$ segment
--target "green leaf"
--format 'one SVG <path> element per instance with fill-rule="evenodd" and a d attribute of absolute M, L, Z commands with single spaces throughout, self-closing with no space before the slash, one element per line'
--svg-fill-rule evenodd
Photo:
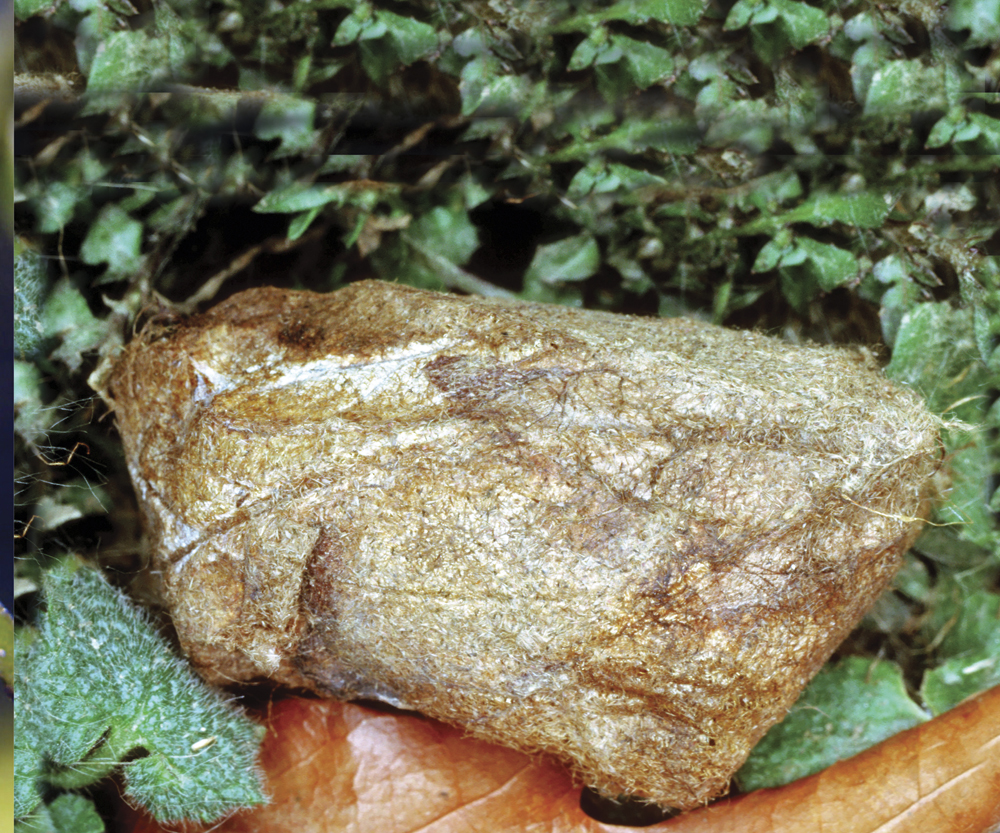
<path fill-rule="evenodd" d="M 98 3 L 95 3 L 95 7 L 79 21 L 76 30 L 76 56 L 80 72 L 89 76 L 97 52 L 104 47 L 111 35 L 120 32 L 124 28 L 119 17 Z"/>
<path fill-rule="evenodd" d="M 916 602 L 926 603 L 931 590 L 931 578 L 927 566 L 911 552 L 906 553 L 903 565 L 893 581 L 893 588 Z M 890 592 L 883 595 L 892 595 Z"/>
<path fill-rule="evenodd" d="M 962 583 L 953 579 L 944 577 L 937 586 L 931 612 L 924 624 L 924 633 L 928 642 L 936 645 L 935 652 L 938 659 L 961 657 L 993 648 L 997 651 L 998 666 L 996 670 L 1000 673 L 1000 594 L 984 591 L 967 592 Z"/>
<path fill-rule="evenodd" d="M 782 204 L 793 200 L 802 195 L 803 191 L 801 181 L 793 170 L 781 170 L 755 178 L 752 184 L 752 190 L 746 195 L 736 194 L 736 205 L 745 211 L 752 206 L 767 214 L 774 214 Z"/>
<path fill-rule="evenodd" d="M 729 144 L 736 144 L 755 152 L 762 152 L 772 144 L 775 132 L 773 114 L 764 100 L 733 99 L 729 96 L 739 94 L 731 90 L 727 91 L 719 89 L 720 97 L 714 104 L 709 103 L 710 96 L 703 99 L 699 94 L 698 103 L 700 109 L 702 104 L 706 104 L 703 115 L 712 117 L 704 141 L 714 146 L 723 146 Z M 707 89 L 715 85 L 708 85 Z"/>
<path fill-rule="evenodd" d="M 948 11 L 945 25 L 952 30 L 969 30 L 969 46 L 994 46 L 1000 39 L 1000 0 L 952 0 L 948 5 Z"/>
<path fill-rule="evenodd" d="M 373 11 L 369 4 L 364 3 L 357 6 L 352 14 L 341 23 L 334 38 L 333 46 L 344 45 L 357 42 L 360 60 L 365 71 L 378 85 L 384 85 L 390 75 L 402 65 L 409 65 L 435 51 L 438 47 L 438 35 L 433 27 L 420 21 L 384 10 Z"/>
<path fill-rule="evenodd" d="M 894 349 L 899 330 L 905 315 L 921 301 L 921 289 L 914 277 L 914 265 L 901 255 L 890 255 L 874 265 L 873 272 L 875 279 L 883 283 L 894 284 L 883 293 L 880 299 L 880 309 L 879 314 L 884 341 L 890 348 Z"/>
<path fill-rule="evenodd" d="M 780 21 L 793 47 L 799 49 L 826 34 L 829 29 L 830 24 L 826 14 L 823 10 L 796 0 L 768 0 L 777 9 Z"/>
<path fill-rule="evenodd" d="M 76 372 L 82 364 L 83 354 L 98 347 L 107 335 L 106 325 L 91 313 L 81 293 L 70 283 L 69 279 L 63 278 L 54 286 L 44 306 L 42 321 L 46 336 L 62 340 L 60 346 L 50 354 L 50 358 L 64 362 L 72 372 Z"/>
<path fill-rule="evenodd" d="M 653 20 L 678 26 L 693 26 L 700 20 L 708 0 L 640 0 L 636 3 L 629 0 L 621 0 L 606 9 L 574 15 L 552 27 L 553 32 L 589 31 L 607 21 L 618 20 L 637 25 Z"/>
<path fill-rule="evenodd" d="M 384 86 L 390 77 L 399 67 L 400 63 L 390 38 L 386 37 L 375 40 L 360 40 L 358 46 L 358 53 L 362 67 L 367 75 L 379 86 Z"/>
<path fill-rule="evenodd" d="M 287 236 L 288 240 L 296 240 L 302 236 L 321 211 L 319 207 L 314 207 L 300 214 L 293 218 L 289 225 Z"/>
<path fill-rule="evenodd" d="M 899 666 L 889 662 L 850 657 L 825 668 L 813 679 L 783 721 L 771 729 L 754 750 L 736 776 L 744 791 L 779 786 L 822 770 L 839 760 L 853 756 L 897 733 L 924 722 L 929 716 L 908 697 Z"/>
<path fill-rule="evenodd" d="M 40 530 L 51 530 L 71 520 L 97 514 L 106 514 L 106 506 L 112 505 L 106 493 L 99 485 L 92 484 L 80 477 L 60 484 L 60 488 L 42 496 L 35 505 L 36 524 Z"/>
<path fill-rule="evenodd" d="M 567 197 L 574 200 L 580 199 L 593 192 L 602 193 L 616 190 L 620 184 L 617 178 L 608 176 L 607 165 L 603 159 L 595 158 L 576 172 L 567 189 Z"/>
<path fill-rule="evenodd" d="M 858 263 L 856 258 L 851 252 L 831 244 L 821 243 L 808 238 L 801 238 L 798 245 L 806 250 L 813 267 L 813 271 L 822 290 L 829 291 L 855 278 L 858 272 Z"/>
<path fill-rule="evenodd" d="M 466 208 L 470 210 L 485 202 L 492 197 L 493 192 L 485 187 L 472 175 L 466 175 L 460 182 L 460 186 L 463 196 L 463 201 Z"/>
<path fill-rule="evenodd" d="M 797 251 L 798 259 L 795 261 L 796 249 L 793 243 L 793 233 L 789 230 L 783 229 L 761 249 L 752 267 L 752 272 L 757 273 L 769 271 L 778 267 L 787 261 L 787 265 L 793 265 L 803 262 L 805 258 L 805 252 Z"/>
<path fill-rule="evenodd" d="M 345 46 L 353 43 L 361 39 L 381 38 L 387 31 L 386 23 L 377 21 L 371 3 L 367 2 L 358 2 L 350 13 L 340 24 L 335 34 L 332 42 L 332 46 Z"/>
<path fill-rule="evenodd" d="M 596 242 L 590 235 L 584 234 L 562 240 L 555 243 L 538 247 L 524 278 L 525 285 L 540 284 L 554 285 L 563 282 L 571 282 L 583 280 L 594 274 L 601 265 L 601 254 Z"/>
<path fill-rule="evenodd" d="M 82 795 L 72 794 L 65 794 L 57 796 L 47 807 L 53 828 L 55 833 L 104 833 L 105 829 L 104 823 L 91 800 Z"/>
<path fill-rule="evenodd" d="M 943 437 L 949 460 L 951 488 L 946 502 L 936 510 L 938 522 L 957 524 L 948 528 L 927 530 L 920 540 L 921 551 L 942 562 L 958 569 L 972 567 L 984 558 L 970 543 L 987 552 L 1000 553 L 1000 534 L 988 506 L 994 462 L 985 422 L 993 378 L 981 359 L 975 336 L 974 313 L 969 309 L 954 309 L 947 303 L 923 303 L 903 315 L 890 362 L 885 371 L 888 376 L 917 390 L 924 398 L 929 409 L 950 419 L 959 419 L 970 428 L 943 430 Z"/>
<path fill-rule="evenodd" d="M 947 660 L 940 666 L 926 673 L 920 691 L 922 697 L 934 714 L 940 714 L 954 707 L 967 698 L 1000 684 L 1000 639 L 992 648 Z"/>
<path fill-rule="evenodd" d="M 25 669 L 24 660 L 30 640 L 31 630 L 25 627 L 17 630 L 15 634 L 15 668 L 14 687 L 16 697 L 14 707 L 14 748 L 13 752 L 14 774 L 14 817 L 20 819 L 36 813 L 42 803 L 43 793 L 42 771 L 45 751 L 38 744 L 31 718 L 31 711 L 37 704 L 36 692 L 22 684 Z"/>
<path fill-rule="evenodd" d="M 141 223 L 134 219 L 116 204 L 107 204 L 100 212 L 92 224 L 80 250 L 81 259 L 86 263 L 96 265 L 103 263 L 108 263 L 107 277 L 125 277 L 137 273 L 142 263 L 141 248 L 143 232 Z"/>
<path fill-rule="evenodd" d="M 893 200 L 886 200 L 882 194 L 870 191 L 864 191 L 851 194 L 821 193 L 809 199 L 801 205 L 778 217 L 782 223 L 806 222 L 816 226 L 826 226 L 836 221 L 862 228 L 876 228 L 881 226 L 891 209 Z"/>
<path fill-rule="evenodd" d="M 117 93 L 148 89 L 166 77 L 169 63 L 168 39 L 151 37 L 143 30 L 130 31 L 118 31 L 108 34 L 104 42 L 96 51 L 87 81 L 87 97 L 106 92 Z"/>
<path fill-rule="evenodd" d="M 766 22 L 773 21 L 777 16 L 777 11 L 774 7 L 759 0 L 740 0 L 730 9 L 723 27 L 725 31 L 732 31 L 749 25 L 753 22 Z"/>
<path fill-rule="evenodd" d="M 917 390 L 934 413 L 943 414 L 974 424 L 980 422 L 984 414 L 985 400 L 979 397 L 986 392 L 988 382 L 984 366 L 979 357 L 975 338 L 972 311 L 968 309 L 953 309 L 949 303 L 925 303 L 917 306 L 904 316 L 890 362 L 885 371 L 888 376 Z"/>
<path fill-rule="evenodd" d="M 465 264 L 479 245 L 478 231 L 470 219 L 466 210 L 453 210 L 439 206 L 433 209 L 410 226 L 407 236 L 432 250 L 437 254 L 459 265 Z"/>
<path fill-rule="evenodd" d="M 180 2 L 164 0 L 155 5 L 155 30 L 158 37 L 165 45 L 167 59 L 164 68 L 173 80 L 187 80 L 191 75 L 200 71 L 199 64 L 221 67 L 233 61 L 234 57 L 215 33 L 207 31 L 202 22 L 191 16 L 182 16 L 183 7 Z"/>
<path fill-rule="evenodd" d="M 399 186 L 393 183 L 363 184 L 353 181 L 326 185 L 313 185 L 296 182 L 267 194 L 254 206 L 253 211 L 261 213 L 297 213 L 303 211 L 316 211 L 328 204 L 336 207 L 349 206 L 358 206 L 366 212 L 372 211 L 382 199 L 391 198 L 399 192 Z"/>
<path fill-rule="evenodd" d="M 628 74 L 637 89 L 645 89 L 654 83 L 669 75 L 673 69 L 673 61 L 669 52 L 659 47 L 621 35 L 612 35 L 611 44 L 622 52 L 622 59 L 627 69 Z"/>
<path fill-rule="evenodd" d="M 318 171 L 318 174 L 339 173 L 349 172 L 355 169 L 369 157 L 357 154 L 345 154 L 333 153 L 327 156 L 326 160 Z"/>
<path fill-rule="evenodd" d="M 919 59 L 890 61 L 880 65 L 874 72 L 864 100 L 864 115 L 890 115 L 944 109 L 948 107 L 945 85 L 945 72 L 941 65 L 926 66 Z"/>
<path fill-rule="evenodd" d="M 637 119 L 628 120 L 607 134 L 594 137 L 584 136 L 574 140 L 564 147 L 548 156 L 546 162 L 558 162 L 577 160 L 591 162 L 603 152 L 622 153 L 626 152 L 639 153 L 650 148 L 668 154 L 693 153 L 697 146 L 697 127 L 693 122 L 683 119 L 666 122 L 661 119 Z"/>
<path fill-rule="evenodd" d="M 598 57 L 609 50 L 609 35 L 607 29 L 602 26 L 595 26 L 584 40 L 580 42 L 574 51 L 567 66 L 570 71 L 582 70 L 594 64 Z"/>
<path fill-rule="evenodd" d="M 160 821 L 196 820 L 210 821 L 234 809 L 260 803 L 264 799 L 254 764 L 261 731 L 205 687 L 176 656 L 144 617 L 96 571 L 67 562 L 45 574 L 44 587 L 47 606 L 38 627 L 38 636 L 26 651 L 17 654 L 16 709 L 23 746 L 17 778 L 36 785 L 39 779 L 55 786 L 78 787 L 102 775 L 123 758 L 144 752 L 125 768 L 126 795 L 144 805 Z M 30 762 L 31 751 L 42 757 L 44 764 Z"/>
<path fill-rule="evenodd" d="M 396 58 L 404 65 L 409 65 L 433 52 L 438 46 L 437 33 L 432 26 L 408 17 L 404 17 L 381 9 L 376 16 L 378 21 L 386 26 L 387 35 L 392 39 Z"/>
<path fill-rule="evenodd" d="M 819 290 L 816 279 L 809 271 L 804 270 L 794 271 L 788 268 L 784 268 L 779 271 L 781 293 L 797 312 L 804 314 L 808 308 L 809 304 L 818 296 Z"/>
<path fill-rule="evenodd" d="M 33 203 L 38 219 L 38 231 L 45 233 L 57 232 L 72 220 L 78 204 L 88 202 L 90 194 L 89 189 L 73 185 L 59 180 L 46 185 Z"/>
<path fill-rule="evenodd" d="M 822 10 L 795 0 L 739 0 L 730 11 L 724 25 L 725 30 L 732 30 L 750 26 L 754 49 L 764 60 L 771 61 L 777 60 L 790 49 L 799 49 L 826 34 L 830 25 L 826 15 Z"/>
<path fill-rule="evenodd" d="M 57 418 L 57 411 L 45 407 L 42 398 L 42 390 L 43 380 L 41 371 L 34 363 L 15 359 L 13 363 L 14 391 L 13 405 L 14 409 L 14 431 L 30 446 L 38 445 Z"/>
<path fill-rule="evenodd" d="M 579 199 L 591 194 L 603 194 L 621 191 L 631 192 L 642 187 L 653 185 L 666 185 L 666 180 L 654 174 L 619 163 L 606 161 L 600 158 L 594 158 L 589 164 L 579 170 L 568 186 L 567 195 L 570 199 Z"/>
<path fill-rule="evenodd" d="M 920 694 L 935 715 L 946 711 L 968 697 L 1000 684 L 1000 595 L 984 591 L 968 592 L 955 580 L 945 579 L 939 584 L 930 616 L 924 625 L 925 637 L 930 644 L 936 644 L 936 656 L 941 665 L 925 673 Z"/>
<path fill-rule="evenodd" d="M 994 563 L 1000 562 L 1000 533 L 997 529 L 996 520 L 989 507 L 991 488 L 991 473 L 995 465 L 995 458 L 991 450 L 988 430 L 980 422 L 967 431 L 945 431 L 945 445 L 949 455 L 949 473 L 951 477 L 951 487 L 946 503 L 937 510 L 937 517 L 949 522 L 959 522 L 959 526 L 941 531 L 950 534 L 957 534 L 960 540 L 973 543 L 983 548 L 983 556 L 991 552 Z M 971 568 L 985 559 L 976 557 L 975 550 L 966 545 L 966 562 Z M 988 389 L 984 386 L 971 404 L 981 406 L 986 400 Z M 982 406 L 980 414 L 986 410 Z"/>
<path fill-rule="evenodd" d="M 257 117 L 253 131 L 256 136 L 262 139 L 281 139 L 280 147 L 272 154 L 272 158 L 279 158 L 302 154 L 307 154 L 314 150 L 318 136 L 313 127 L 316 107 L 316 102 L 309 99 L 275 95 L 268 98 Z"/>
<path fill-rule="evenodd" d="M 371 254 L 373 266 L 385 280 L 398 281 L 412 285 L 438 290 L 461 283 L 452 279 L 458 267 L 465 264 L 479 246 L 478 230 L 470 220 L 466 209 L 437 206 L 422 216 L 398 237 L 385 242 Z"/>
<path fill-rule="evenodd" d="M 806 237 L 797 237 L 792 244 L 784 244 L 786 238 L 780 235 L 763 248 L 754 265 L 754 271 L 762 271 L 776 263 L 779 269 L 781 292 L 796 310 L 803 313 L 811 301 L 822 291 L 829 291 L 856 277 L 858 270 L 857 260 L 853 254 L 836 246 L 819 242 Z"/>
<path fill-rule="evenodd" d="M 607 54 L 614 57 L 618 60 L 596 63 L 594 69 L 595 79 L 598 90 L 605 101 L 610 104 L 627 98 L 637 91 L 636 84 L 626 63 L 619 58 L 621 54 L 619 49 L 612 47 Z"/>
<path fill-rule="evenodd" d="M 956 134 L 969 126 L 966 109 L 962 107 L 953 107 L 940 119 L 934 125 L 924 145 L 929 148 L 941 147 L 952 141 Z M 975 138 L 974 134 L 969 138 Z"/>
<path fill-rule="evenodd" d="M 873 265 L 873 274 L 880 283 L 891 284 L 912 281 L 908 260 L 901 254 L 895 253 L 883 258 Z"/>
<path fill-rule="evenodd" d="M 137 9 L 127 0 L 69 0 L 69 4 L 75 11 L 82 12 L 89 12 L 99 9 L 106 9 L 119 15 L 125 16 L 129 16 L 137 14 Z"/>
<path fill-rule="evenodd" d="M 978 140 L 977 145 L 981 153 L 994 154 L 1000 154 L 1000 120 L 982 113 L 970 113 L 968 117 L 969 127 L 969 133 L 956 132 L 955 140 L 959 142 Z"/>
<path fill-rule="evenodd" d="M 15 0 L 14 5 L 15 18 L 22 21 L 36 15 L 42 14 L 53 8 L 56 4 L 55 0 Z"/>
<path fill-rule="evenodd" d="M 676 26 L 687 26 L 696 24 L 700 19 L 706 4 L 705 0 L 639 0 L 639 2 L 630 2 L 626 1 L 617 3 L 600 15 L 606 19 L 617 19 L 636 24 L 642 23 L 648 20 L 655 20 L 672 24 Z"/>
<path fill-rule="evenodd" d="M 315 185 L 296 182 L 282 188 L 277 188 L 267 194 L 253 206 L 253 211 L 259 213 L 295 213 L 324 206 L 331 203 L 341 207 L 349 197 L 349 190 L 341 184 Z"/>
<path fill-rule="evenodd" d="M 545 99 L 547 95 L 545 82 L 532 83 L 527 76 L 506 74 L 498 60 L 490 54 L 484 54 L 468 62 L 462 69 L 460 88 L 463 115 L 491 114 L 514 116 L 530 112 L 533 102 Z"/>

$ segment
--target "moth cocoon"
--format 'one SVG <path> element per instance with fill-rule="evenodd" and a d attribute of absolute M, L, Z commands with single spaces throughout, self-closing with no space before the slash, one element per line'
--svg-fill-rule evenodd
<path fill-rule="evenodd" d="M 667 806 L 690 809 L 725 791 L 733 773 L 890 581 L 917 532 L 927 483 L 941 461 L 937 422 L 914 394 L 886 380 L 868 356 L 848 349 L 792 346 L 759 334 L 724 329 L 687 319 L 648 319 L 560 307 L 445 295 L 377 282 L 359 282 L 328 295 L 263 288 L 238 294 L 198 317 L 146 326 L 121 357 L 110 386 L 128 462 L 182 648 L 205 677 L 218 683 L 265 678 L 340 698 L 374 698 L 460 725 L 474 736 L 564 760 L 582 781 L 609 795 L 634 794 Z"/>

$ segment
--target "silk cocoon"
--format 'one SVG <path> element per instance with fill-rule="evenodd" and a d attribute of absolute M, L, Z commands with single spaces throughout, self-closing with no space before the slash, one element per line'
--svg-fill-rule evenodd
<path fill-rule="evenodd" d="M 726 791 L 730 777 L 891 580 L 920 525 L 928 482 L 941 463 L 938 423 L 913 393 L 888 381 L 863 351 L 803 346 L 685 319 L 648 319 L 562 307 L 458 297 L 366 280 L 326 295 L 273 289 L 250 289 L 189 320 L 151 321 L 125 350 L 110 384 L 116 415 L 164 594 L 184 650 L 204 677 L 221 684 L 264 678 L 339 698 L 374 698 L 460 725 L 474 736 L 564 760 L 581 781 L 611 796 L 627 793 L 684 810 Z"/>

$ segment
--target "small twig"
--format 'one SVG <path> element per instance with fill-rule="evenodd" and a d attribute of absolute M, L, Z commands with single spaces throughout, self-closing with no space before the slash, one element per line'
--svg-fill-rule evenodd
<path fill-rule="evenodd" d="M 226 281 L 243 270 L 261 253 L 283 253 L 323 236 L 327 231 L 321 226 L 294 240 L 290 240 L 285 237 L 273 237 L 248 249 L 239 255 L 226 267 L 211 277 L 192 295 L 187 300 L 173 305 L 178 311 L 187 314 L 193 312 L 198 305 L 214 298 Z"/>
<path fill-rule="evenodd" d="M 447 287 L 483 297 L 499 298 L 513 300 L 517 298 L 516 294 L 501 287 L 496 286 L 461 268 L 451 261 L 431 251 L 407 233 L 402 231 L 402 239 L 432 267 Z"/>
<path fill-rule="evenodd" d="M 432 130 L 440 128 L 445 130 L 452 129 L 468 122 L 468 116 L 452 115 L 437 120 L 424 123 L 406 135 L 403 140 L 382 155 L 376 162 L 376 169 L 384 162 L 410 150 L 422 142 Z"/>

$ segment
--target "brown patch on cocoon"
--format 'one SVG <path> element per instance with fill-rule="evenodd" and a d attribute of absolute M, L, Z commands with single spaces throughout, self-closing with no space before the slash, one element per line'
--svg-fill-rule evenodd
<path fill-rule="evenodd" d="M 121 358 L 110 387 L 132 476 L 181 643 L 204 677 L 221 683 L 264 676 L 340 698 L 373 697 L 461 725 L 473 736 L 563 759 L 583 781 L 610 795 L 632 793 L 675 808 L 693 808 L 726 790 L 730 777 L 889 582 L 917 531 L 925 489 L 940 460 L 937 423 L 912 393 L 891 383 L 859 351 L 799 346 L 685 319 L 653 320 L 566 308 L 443 295 L 377 282 L 360 282 L 328 295 L 267 289 L 241 293 L 204 314 L 170 326 L 147 326 Z"/>

